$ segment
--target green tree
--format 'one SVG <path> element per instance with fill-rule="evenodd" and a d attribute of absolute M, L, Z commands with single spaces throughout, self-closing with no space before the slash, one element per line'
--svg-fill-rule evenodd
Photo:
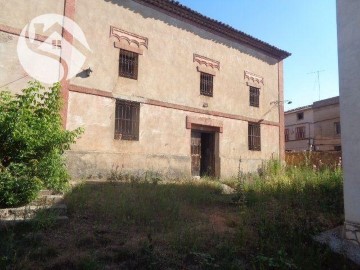
<path fill-rule="evenodd" d="M 69 176 L 66 169 L 63 157 L 64 151 L 70 149 L 70 146 L 83 131 L 79 128 L 73 131 L 68 131 L 63 128 L 60 110 L 62 105 L 61 98 L 61 88 L 59 82 L 46 89 L 38 82 L 29 82 L 28 88 L 22 90 L 22 94 L 14 96 L 8 91 L 4 91 L 0 92 L 0 205 L 5 206 L 11 206 L 23 204 L 35 199 L 41 188 L 46 188 L 58 191 L 62 191 L 67 188 L 68 184 Z"/>

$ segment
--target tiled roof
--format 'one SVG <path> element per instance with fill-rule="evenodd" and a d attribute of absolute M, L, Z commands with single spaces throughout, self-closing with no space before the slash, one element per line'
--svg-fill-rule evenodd
<path fill-rule="evenodd" d="M 337 97 L 334 97 L 318 101 L 313 103 L 313 108 L 318 108 L 320 107 L 332 105 L 339 104 L 339 96 L 335 96 Z"/>
<path fill-rule="evenodd" d="M 150 7 L 155 8 L 163 12 L 172 16 L 177 17 L 181 19 L 191 23 L 206 30 L 214 33 L 220 36 L 239 42 L 239 43 L 248 45 L 265 53 L 277 59 L 282 60 L 286 58 L 291 55 L 291 54 L 267 43 L 255 38 L 228 25 L 216 20 L 210 18 L 183 5 L 176 1 L 170 0 L 132 0 L 139 3 Z"/>
<path fill-rule="evenodd" d="M 314 106 L 312 105 L 306 105 L 308 106 L 304 106 L 292 109 L 285 112 L 285 114 L 294 112 L 299 111 L 310 109 Z"/>

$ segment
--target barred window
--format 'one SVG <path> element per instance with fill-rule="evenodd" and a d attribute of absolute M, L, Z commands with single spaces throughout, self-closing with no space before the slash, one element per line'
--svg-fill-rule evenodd
<path fill-rule="evenodd" d="M 285 140 L 286 142 L 289 141 L 289 129 L 285 129 Z"/>
<path fill-rule="evenodd" d="M 296 135 L 296 139 L 298 140 L 305 139 L 305 126 L 300 126 L 302 127 L 296 127 L 295 131 Z"/>
<path fill-rule="evenodd" d="M 249 150 L 257 151 L 261 151 L 261 139 L 260 124 L 254 123 L 249 123 L 248 126 L 248 144 Z"/>
<path fill-rule="evenodd" d="M 200 94 L 203 95 L 212 97 L 213 95 L 213 77 L 215 76 L 205 73 L 201 72 L 200 75 Z"/>
<path fill-rule="evenodd" d="M 250 106 L 257 107 L 259 107 L 259 103 L 260 89 L 255 87 L 250 86 Z"/>
<path fill-rule="evenodd" d="M 128 140 L 139 140 L 139 122 L 140 104 L 136 102 L 132 102 L 123 100 L 116 100 L 115 123 L 115 139 Z"/>
<path fill-rule="evenodd" d="M 120 50 L 119 69 L 119 76 L 137 80 L 138 76 L 138 55 L 139 54 L 122 49 Z"/>

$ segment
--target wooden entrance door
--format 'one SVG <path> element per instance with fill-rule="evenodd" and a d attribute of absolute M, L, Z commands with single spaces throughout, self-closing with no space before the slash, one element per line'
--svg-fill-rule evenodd
<path fill-rule="evenodd" d="M 201 134 L 200 132 L 192 131 L 191 134 L 191 168 L 192 176 L 200 176 L 201 156 Z"/>

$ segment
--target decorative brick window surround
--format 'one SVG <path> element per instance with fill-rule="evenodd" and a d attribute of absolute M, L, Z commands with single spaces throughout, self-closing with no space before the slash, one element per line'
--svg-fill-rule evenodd
<path fill-rule="evenodd" d="M 360 246 L 360 225 L 348 222 L 345 222 L 344 224 L 344 228 L 343 235 L 345 239 L 355 244 L 356 245 Z"/>
<path fill-rule="evenodd" d="M 249 86 L 249 105 L 253 107 L 259 107 L 260 103 L 260 91 L 261 89 L 264 85 L 264 78 L 251 72 L 245 70 L 244 73 L 244 78 L 246 82 L 247 86 Z"/>
<path fill-rule="evenodd" d="M 144 54 L 144 48 L 148 50 L 148 38 L 126 31 L 116 27 L 110 26 L 110 37 L 114 37 L 118 40 L 114 42 L 114 47 L 120 49 L 119 66 L 119 76 L 128 78 L 133 79 L 138 79 L 138 66 L 139 58 L 138 56 Z"/>
<path fill-rule="evenodd" d="M 115 131 L 114 138 L 118 140 L 130 140 L 139 141 L 139 123 L 140 107 L 140 103 L 123 100 L 116 100 L 115 117 Z"/>
<path fill-rule="evenodd" d="M 197 54 L 193 54 L 193 62 L 196 63 L 197 69 L 197 70 L 200 74 L 200 94 L 203 95 L 211 97 L 213 96 L 213 92 L 214 78 L 220 70 L 220 62 Z"/>
<path fill-rule="evenodd" d="M 261 151 L 261 128 L 260 124 L 256 123 L 248 123 L 248 144 L 249 150 L 256 151 Z"/>

